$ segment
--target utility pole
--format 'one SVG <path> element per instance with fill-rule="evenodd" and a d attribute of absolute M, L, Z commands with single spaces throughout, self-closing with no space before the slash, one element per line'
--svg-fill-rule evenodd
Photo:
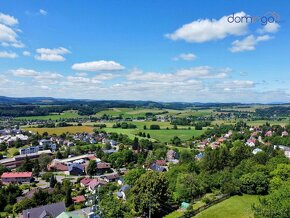
<path fill-rule="evenodd" d="M 149 218 L 151 218 L 151 199 L 149 202 Z"/>

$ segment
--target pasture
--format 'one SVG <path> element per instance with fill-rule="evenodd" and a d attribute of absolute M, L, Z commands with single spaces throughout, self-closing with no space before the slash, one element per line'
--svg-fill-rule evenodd
<path fill-rule="evenodd" d="M 49 115 L 43 116 L 36 116 L 18 117 L 15 119 L 19 120 L 50 120 L 55 121 L 59 120 L 64 119 L 78 118 L 85 117 L 78 114 L 78 111 L 70 110 L 71 111 L 66 111 L 62 113 L 56 114 L 58 113 L 53 113 Z"/>

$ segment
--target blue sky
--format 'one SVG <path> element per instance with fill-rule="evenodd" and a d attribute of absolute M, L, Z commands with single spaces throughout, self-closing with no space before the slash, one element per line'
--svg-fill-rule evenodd
<path fill-rule="evenodd" d="M 164 0 L 76 1 L 25 1 L 2 0 L 0 10 L 0 95 L 21 97 L 28 96 L 45 96 L 71 98 L 140 100 L 202 102 L 290 102 L 290 13 L 289 15 L 290 3 L 286 1 L 220 1 Z M 257 22 L 238 22 L 239 17 L 256 18 Z M 234 16 L 237 22 L 230 22 L 229 16 Z"/>

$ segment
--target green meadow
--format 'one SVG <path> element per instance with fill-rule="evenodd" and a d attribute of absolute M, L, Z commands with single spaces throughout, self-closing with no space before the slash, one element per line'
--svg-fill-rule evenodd
<path fill-rule="evenodd" d="M 215 205 L 194 216 L 194 217 L 199 218 L 226 218 L 224 217 L 231 218 L 248 218 L 253 217 L 252 205 L 256 203 L 258 203 L 258 196 L 254 195 L 245 195 L 241 196 L 234 196 Z"/>
<path fill-rule="evenodd" d="M 64 119 L 79 118 L 84 117 L 86 116 L 83 116 L 79 115 L 77 111 L 71 110 L 70 111 L 66 111 L 62 113 L 56 114 L 58 113 L 53 113 L 49 115 L 45 116 L 34 116 L 18 117 L 15 119 L 20 120 L 52 120 L 54 121 Z"/>

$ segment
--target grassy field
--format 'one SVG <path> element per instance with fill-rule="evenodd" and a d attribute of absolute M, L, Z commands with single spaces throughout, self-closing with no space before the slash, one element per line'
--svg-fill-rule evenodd
<path fill-rule="evenodd" d="M 89 126 L 68 126 L 70 127 L 66 127 L 48 128 L 24 128 L 25 130 L 30 131 L 37 133 L 38 132 L 39 134 L 43 134 L 44 132 L 48 132 L 48 134 L 52 134 L 61 135 L 62 133 L 66 133 L 68 132 L 73 134 L 76 133 L 80 133 L 85 132 L 89 133 L 93 132 L 94 128 L 95 127 Z"/>
<path fill-rule="evenodd" d="M 105 114 L 109 115 L 114 117 L 122 115 L 125 118 L 130 118 L 145 117 L 146 113 L 152 113 L 154 114 L 165 113 L 160 115 L 163 116 L 167 115 L 180 117 L 191 116 L 197 116 L 195 117 L 202 116 L 206 116 L 211 114 L 212 110 L 208 109 L 209 110 L 192 110 L 188 109 L 184 110 L 161 109 L 155 108 L 150 109 L 138 108 L 111 108 L 98 112 L 95 116 L 100 117 Z"/>
<path fill-rule="evenodd" d="M 62 113 L 58 114 L 52 114 L 45 116 L 36 116 L 20 117 L 19 117 L 15 119 L 22 120 L 52 120 L 54 121 L 62 119 L 79 118 L 84 116 L 79 115 L 76 111 L 70 110 L 72 111 L 66 111 Z"/>
<path fill-rule="evenodd" d="M 165 111 L 167 110 L 157 109 L 153 109 L 155 108 L 150 109 L 138 108 L 111 108 L 99 112 L 95 115 L 98 117 L 100 117 L 104 115 L 105 114 L 110 116 L 115 117 L 122 115 L 124 119 L 125 118 L 130 118 L 145 117 L 146 113 L 154 113 L 152 114 L 160 113 Z"/>
<path fill-rule="evenodd" d="M 234 196 L 228 199 L 209 208 L 195 216 L 197 218 L 246 218 L 253 217 L 253 213 L 251 209 L 251 208 L 253 204 L 258 202 L 258 196 L 252 195 L 244 195 L 242 196 Z"/>
<path fill-rule="evenodd" d="M 195 137 L 200 135 L 205 131 L 203 130 L 197 130 L 191 129 L 193 130 L 183 129 L 175 130 L 171 129 L 167 130 L 166 129 L 156 130 L 151 130 L 135 129 L 130 129 L 112 128 L 104 128 L 103 130 L 107 132 L 113 132 L 125 134 L 129 136 L 132 140 L 135 136 L 136 133 L 137 135 L 140 131 L 146 133 L 147 136 L 148 132 L 153 140 L 154 139 L 161 142 L 170 142 L 170 141 L 174 136 L 178 136 L 181 140 L 187 140 L 195 136 Z"/>

